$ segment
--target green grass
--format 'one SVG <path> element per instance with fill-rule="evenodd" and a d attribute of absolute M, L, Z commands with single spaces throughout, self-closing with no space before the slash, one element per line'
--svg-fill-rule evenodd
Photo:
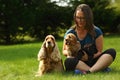
<path fill-rule="evenodd" d="M 113 70 L 109 73 L 104 73 L 100 72 L 92 74 L 84 75 L 75 75 L 71 73 L 64 73 L 66 72 L 60 73 L 55 73 L 47 74 L 41 77 L 35 77 L 35 73 L 37 72 L 38 68 L 39 61 L 38 63 L 37 58 L 37 54 L 41 46 L 41 42 L 36 43 L 22 44 L 13 45 L 7 46 L 0 46 L 0 80 L 119 80 L 120 68 L 120 62 L 119 64 L 120 58 L 120 47 L 119 49 L 120 41 L 120 36 L 106 36 L 104 40 L 104 50 L 111 47 L 115 48 L 117 52 L 117 56 L 114 62 L 110 67 Z M 57 41 L 61 52 L 61 50 L 62 50 L 62 41 Z M 61 53 L 63 61 L 65 58 Z"/>

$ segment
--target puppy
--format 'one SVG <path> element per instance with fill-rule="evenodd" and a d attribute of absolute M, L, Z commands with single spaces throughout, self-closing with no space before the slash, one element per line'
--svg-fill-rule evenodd
<path fill-rule="evenodd" d="M 63 65 L 61 57 L 60 52 L 56 43 L 55 39 L 53 35 L 50 35 L 46 36 L 46 37 L 44 41 L 38 54 L 39 67 L 38 72 L 36 76 L 41 76 L 45 73 L 52 72 L 52 71 L 56 71 L 60 72 L 63 71 Z"/>
<path fill-rule="evenodd" d="M 68 59 L 70 57 L 75 57 L 81 60 L 86 61 L 88 60 L 88 56 L 86 52 L 82 50 L 81 49 L 81 45 L 79 41 L 78 42 L 76 36 L 72 33 L 68 33 L 70 34 L 67 34 L 65 39 L 64 40 L 65 50 L 67 51 L 68 55 L 67 54 Z"/>

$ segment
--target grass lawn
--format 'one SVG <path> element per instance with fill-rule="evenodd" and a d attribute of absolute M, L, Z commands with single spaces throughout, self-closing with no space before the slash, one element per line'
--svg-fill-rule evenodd
<path fill-rule="evenodd" d="M 116 58 L 114 62 L 110 67 L 113 70 L 109 73 L 106 73 L 100 72 L 92 74 L 84 75 L 75 75 L 71 73 L 64 73 L 66 72 L 60 73 L 55 73 L 47 74 L 41 77 L 35 77 L 35 73 L 37 72 L 38 67 L 37 54 L 41 46 L 41 42 L 36 43 L 22 44 L 13 45 L 7 46 L 0 46 L 0 80 L 120 80 L 120 76 L 119 78 L 120 72 L 120 62 L 119 64 L 120 58 L 119 59 L 120 55 L 120 36 L 106 36 L 104 39 L 104 50 L 112 47 L 116 49 L 117 53 L 117 54 Z M 58 41 L 57 40 L 60 51 L 62 50 L 62 41 Z M 61 52 L 62 58 L 64 61 L 65 57 L 64 57 Z"/>

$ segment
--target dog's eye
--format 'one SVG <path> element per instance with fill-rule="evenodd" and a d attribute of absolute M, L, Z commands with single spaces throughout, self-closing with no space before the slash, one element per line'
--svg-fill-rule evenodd
<path fill-rule="evenodd" d="M 68 37 L 71 38 L 71 36 Z"/>
<path fill-rule="evenodd" d="M 54 41 L 54 38 L 51 37 L 51 40 Z"/>
<path fill-rule="evenodd" d="M 46 42 L 48 39 L 49 38 L 46 38 Z"/>
<path fill-rule="evenodd" d="M 54 39 L 52 38 L 51 38 L 52 40 Z"/>

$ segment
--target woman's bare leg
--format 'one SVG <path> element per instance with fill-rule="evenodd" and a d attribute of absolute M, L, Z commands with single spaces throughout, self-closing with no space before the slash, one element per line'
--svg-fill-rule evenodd
<path fill-rule="evenodd" d="M 87 71 L 91 68 L 89 66 L 82 61 L 79 61 L 77 65 L 76 64 L 76 69 L 83 70 L 83 71 Z"/>
<path fill-rule="evenodd" d="M 98 60 L 89 70 L 91 72 L 95 72 L 103 69 L 109 66 L 113 61 L 113 57 L 111 55 L 107 54 L 103 54 Z"/>

